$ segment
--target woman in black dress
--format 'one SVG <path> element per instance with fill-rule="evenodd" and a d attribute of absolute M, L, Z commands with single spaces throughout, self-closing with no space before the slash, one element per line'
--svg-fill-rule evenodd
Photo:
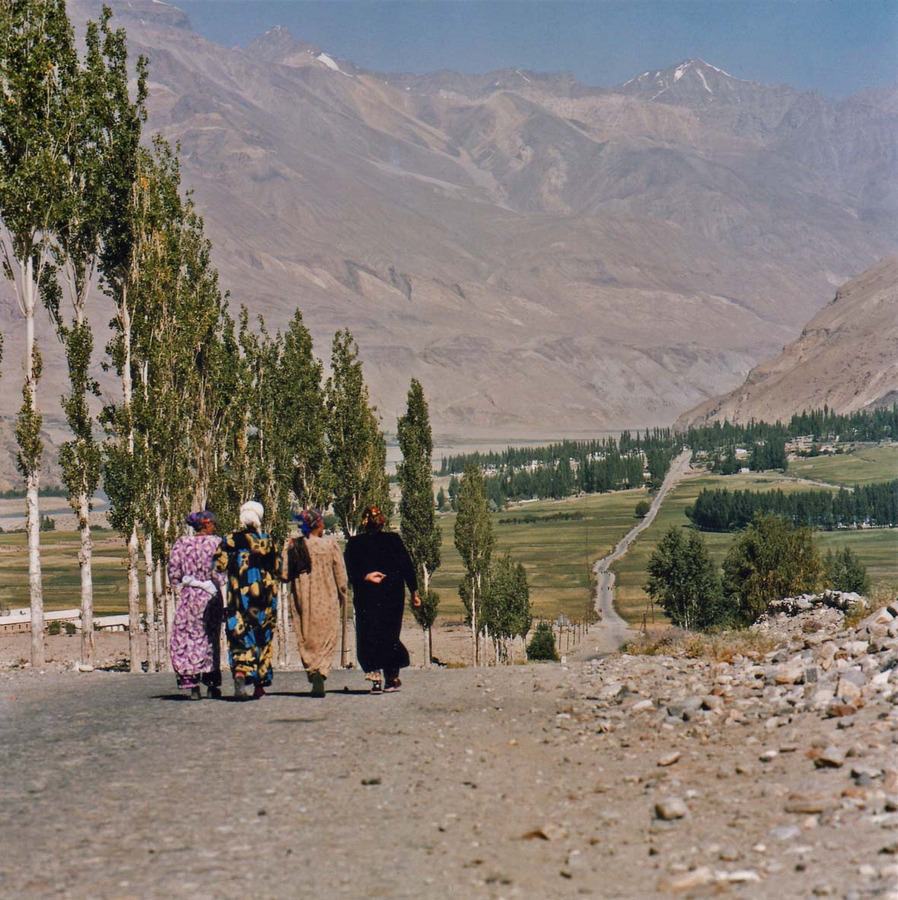
<path fill-rule="evenodd" d="M 366 508 L 362 521 L 362 532 L 349 539 L 345 553 L 346 568 L 353 590 L 356 624 L 358 661 L 372 685 L 372 692 L 395 691 L 400 688 L 399 670 L 409 665 L 409 653 L 400 640 L 406 585 L 412 594 L 413 605 L 418 606 L 422 603 L 417 591 L 417 580 L 414 565 L 399 534 L 383 530 L 387 520 L 377 506 Z"/>

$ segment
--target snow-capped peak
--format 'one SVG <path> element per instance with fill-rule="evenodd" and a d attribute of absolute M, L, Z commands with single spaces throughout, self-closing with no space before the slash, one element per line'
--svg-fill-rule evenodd
<path fill-rule="evenodd" d="M 330 69 L 351 78 L 353 76 L 341 69 L 337 62 L 329 55 L 322 51 L 313 54 L 316 59 Z"/>

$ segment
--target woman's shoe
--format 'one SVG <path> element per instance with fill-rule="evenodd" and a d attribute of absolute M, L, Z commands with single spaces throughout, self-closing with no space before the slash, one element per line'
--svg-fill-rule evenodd
<path fill-rule="evenodd" d="M 201 691 L 199 686 L 196 686 L 191 689 L 190 696 L 191 701 L 198 701 L 202 699 Z"/>
<path fill-rule="evenodd" d="M 397 677 L 388 681 L 387 680 L 384 690 L 386 692 L 395 692 L 400 690 L 401 686 L 401 680 Z"/>
<path fill-rule="evenodd" d="M 383 692 L 383 682 L 379 679 L 371 679 L 372 685 L 371 692 L 378 694 Z"/>
<path fill-rule="evenodd" d="M 313 672 L 310 677 L 311 683 L 311 688 L 310 695 L 313 697 L 321 698 L 325 696 L 325 678 L 320 672 Z"/>
<path fill-rule="evenodd" d="M 256 684 L 253 691 L 252 699 L 258 700 L 265 696 L 265 692 L 264 687 L 260 684 Z"/>
<path fill-rule="evenodd" d="M 246 689 L 246 683 L 243 677 L 238 676 L 234 678 L 234 695 L 235 699 L 240 701 L 248 699 L 248 695 Z"/>
<path fill-rule="evenodd" d="M 213 699 L 221 699 L 222 694 L 221 688 L 216 686 L 209 686 L 207 693 L 208 698 Z"/>

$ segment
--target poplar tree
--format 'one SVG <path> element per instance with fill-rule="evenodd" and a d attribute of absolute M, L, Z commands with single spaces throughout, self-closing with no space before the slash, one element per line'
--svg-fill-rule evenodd
<path fill-rule="evenodd" d="M 136 62 L 136 89 L 133 99 L 130 93 L 126 35 L 124 30 L 110 28 L 108 11 L 104 10 L 100 23 L 100 50 L 105 62 L 104 90 L 102 107 L 101 138 L 104 148 L 104 170 L 102 198 L 100 270 L 106 289 L 115 304 L 115 315 L 110 325 L 113 333 L 106 349 L 108 361 L 105 365 L 114 369 L 119 376 L 121 387 L 120 403 L 106 405 L 103 414 L 103 422 L 110 437 L 104 446 L 103 473 L 104 487 L 110 498 L 110 523 L 126 537 L 128 566 L 129 649 L 131 672 L 140 671 L 139 632 L 139 551 L 137 502 L 141 485 L 135 458 L 135 437 L 132 405 L 134 390 L 132 363 L 133 321 L 132 285 L 139 279 L 140 244 L 145 232 L 145 211 L 148 181 L 141 169 L 147 166 L 148 156 L 140 147 L 142 128 L 146 118 L 147 62 L 141 55 Z"/>
<path fill-rule="evenodd" d="M 489 574 L 490 562 L 495 540 L 485 490 L 483 474 L 478 466 L 472 463 L 466 467 L 458 489 L 456 520 L 454 530 L 455 545 L 461 557 L 465 573 L 459 592 L 467 611 L 471 629 L 474 665 L 479 665 L 481 660 L 479 635 L 481 630 L 480 607 Z"/>
<path fill-rule="evenodd" d="M 432 654 L 432 627 L 436 620 L 440 597 L 430 588 L 430 579 L 440 564 L 441 534 L 436 524 L 432 479 L 432 462 L 433 444 L 428 407 L 421 384 L 413 378 L 408 392 L 406 413 L 397 422 L 398 439 L 403 459 L 398 465 L 397 472 L 401 493 L 400 505 L 401 535 L 416 568 L 422 587 L 420 607 L 411 606 L 414 617 L 423 630 L 425 638 L 425 665 L 430 665 Z"/>
<path fill-rule="evenodd" d="M 327 406 L 327 446 L 334 493 L 334 510 L 346 538 L 356 533 L 365 507 L 377 504 L 388 518 L 392 507 L 386 470 L 386 445 L 375 411 L 369 404 L 369 392 L 364 380 L 356 342 L 348 329 L 335 333 L 332 347 L 331 376 L 327 381 L 325 391 Z"/>
<path fill-rule="evenodd" d="M 283 432 L 282 439 L 289 454 L 290 484 L 299 505 L 319 507 L 326 505 L 330 492 L 326 439 L 327 408 L 322 379 L 322 364 L 313 354 L 313 341 L 300 313 L 297 309 L 283 337 L 278 381 L 277 416 Z"/>
<path fill-rule="evenodd" d="M 495 644 L 495 655 L 497 662 L 510 663 L 508 644 L 517 636 L 526 637 L 532 623 L 532 614 L 528 581 L 522 564 L 515 562 L 507 552 L 491 569 L 487 587 L 483 595 L 481 622 L 482 630 L 490 635 Z"/>
<path fill-rule="evenodd" d="M 23 402 L 16 423 L 17 467 L 25 479 L 31 615 L 31 656 L 34 667 L 43 666 L 45 658 L 43 634 L 44 624 L 39 531 L 40 527 L 39 488 L 42 451 L 41 427 L 42 419 L 37 398 L 37 388 L 41 372 L 41 355 L 35 339 L 35 315 L 42 293 L 52 305 L 56 300 L 52 231 L 60 217 L 65 181 L 65 146 L 70 125 L 70 104 L 67 94 L 76 77 L 78 65 L 73 32 L 66 13 L 64 0 L 4 0 L 0 5 L 0 251 L 5 276 L 13 282 L 18 305 L 25 321 Z"/>
<path fill-rule="evenodd" d="M 55 231 L 64 292 L 72 310 L 68 319 L 58 306 L 51 308 L 55 315 L 58 336 L 64 347 L 69 377 L 69 393 L 62 398 L 62 406 L 72 436 L 60 448 L 60 463 L 70 505 L 76 515 L 80 538 L 79 561 L 81 588 L 81 661 L 92 666 L 94 659 L 92 548 L 90 524 L 91 500 L 99 484 L 101 461 L 100 449 L 94 437 L 89 397 L 99 395 L 98 385 L 90 373 L 93 336 L 87 313 L 87 303 L 92 290 L 100 249 L 101 213 L 106 161 L 103 127 L 109 74 L 101 42 L 101 26 L 89 21 L 86 33 L 86 57 L 68 94 L 70 125 L 64 147 L 66 163 L 62 212 Z M 104 9 L 102 22 L 108 23 L 110 10 Z"/>

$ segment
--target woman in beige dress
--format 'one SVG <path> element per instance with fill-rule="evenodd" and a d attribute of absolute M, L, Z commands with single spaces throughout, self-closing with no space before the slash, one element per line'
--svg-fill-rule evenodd
<path fill-rule="evenodd" d="M 312 696 L 321 697 L 325 695 L 325 680 L 328 675 L 336 652 L 341 623 L 341 611 L 348 598 L 347 575 L 341 550 L 334 537 L 324 537 L 324 520 L 319 510 L 303 510 L 297 518 L 303 537 L 289 541 L 282 556 L 282 577 L 291 583 L 291 592 L 297 625 L 296 630 L 301 659 L 310 682 Z"/>

